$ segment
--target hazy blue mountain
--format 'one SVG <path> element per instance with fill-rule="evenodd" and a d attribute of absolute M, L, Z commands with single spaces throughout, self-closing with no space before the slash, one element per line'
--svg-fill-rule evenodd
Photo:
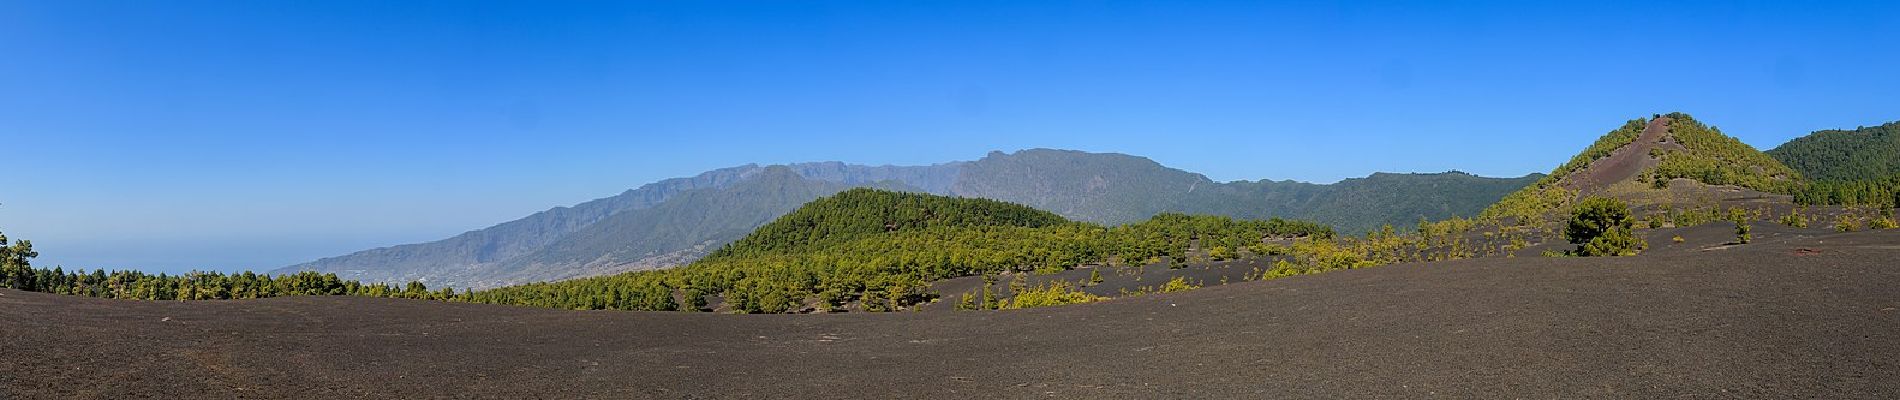
<path fill-rule="evenodd" d="M 571 234 L 536 251 L 503 262 L 491 269 L 461 279 L 482 286 L 517 282 L 548 281 L 681 265 L 696 259 L 811 201 L 855 187 L 866 186 L 889 190 L 922 191 L 897 181 L 859 182 L 807 179 L 793 169 L 785 166 L 770 166 L 750 179 L 727 187 L 702 189 L 684 192 L 657 206 L 619 213 Z"/>
<path fill-rule="evenodd" d="M 1273 217 L 1308 219 L 1333 225 L 1343 232 L 1360 232 L 1385 224 L 1408 226 L 1419 219 L 1469 215 L 1539 177 L 1487 178 L 1456 172 L 1429 174 L 1380 174 L 1328 184 L 1262 180 L 1218 183 L 1202 175 L 1171 168 L 1139 156 L 1031 148 L 1013 153 L 993 152 L 979 160 L 922 166 L 861 166 L 829 161 L 778 166 L 747 165 L 711 171 L 694 177 L 663 180 L 615 196 L 551 210 L 440 241 L 374 249 L 287 267 L 276 272 L 316 270 L 364 281 L 425 281 L 433 286 L 484 287 L 591 276 L 685 264 L 812 200 L 856 186 L 992 199 L 1027 205 L 1077 220 L 1113 224 L 1143 220 L 1159 212 L 1183 212 L 1263 219 Z"/>
<path fill-rule="evenodd" d="M 580 231 L 591 230 L 584 237 L 598 237 L 600 231 L 620 229 L 624 232 L 638 232 L 621 227 L 646 223 L 678 211 L 694 208 L 696 204 L 711 204 L 721 193 L 752 198 L 760 193 L 756 191 L 720 191 L 738 184 L 764 177 L 778 179 L 788 174 L 770 172 L 773 168 L 750 165 L 713 170 L 693 177 L 663 180 L 607 198 L 593 200 L 570 207 L 558 207 L 519 219 L 438 241 L 373 249 L 281 268 L 272 272 L 285 273 L 306 270 L 320 271 L 367 282 L 401 282 L 421 280 L 435 286 L 478 287 L 537 281 L 542 277 L 563 278 L 588 275 L 586 271 L 614 271 L 645 266 L 671 266 L 698 258 L 693 249 L 699 244 L 680 246 L 675 244 L 713 242 L 720 245 L 819 195 L 802 195 L 816 191 L 827 194 L 858 186 L 900 187 L 907 190 L 943 189 L 956 175 L 959 163 L 911 167 L 869 167 L 830 162 L 797 164 L 777 167 L 795 175 L 823 177 L 804 185 L 817 186 L 816 182 L 832 183 L 819 190 L 800 187 L 797 195 L 758 197 L 760 203 L 730 210 L 774 210 L 730 237 L 714 235 L 681 237 L 669 235 L 677 230 L 655 226 L 650 232 L 658 234 L 616 238 L 626 247 L 613 254 L 643 254 L 654 249 L 665 249 L 649 259 L 626 261 L 601 252 L 593 262 L 547 263 L 556 253 L 547 248 Z M 894 179 L 915 180 L 918 185 L 877 185 Z M 658 207 L 683 194 L 693 194 L 664 208 Z M 529 264 L 543 266 L 550 271 L 526 271 Z M 622 216 L 628 212 L 654 210 Z M 668 262 L 668 255 L 679 262 Z M 608 225 L 595 226 L 611 219 Z"/>

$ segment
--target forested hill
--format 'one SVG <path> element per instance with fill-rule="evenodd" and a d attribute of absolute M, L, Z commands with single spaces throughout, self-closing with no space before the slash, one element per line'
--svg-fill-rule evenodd
<path fill-rule="evenodd" d="M 1107 224 L 1120 224 L 1144 220 L 1160 212 L 1221 215 L 1247 219 L 1284 218 L 1310 220 L 1334 226 L 1344 232 L 1366 232 L 1387 224 L 1406 227 L 1422 219 L 1438 220 L 1454 216 L 1474 216 L 1485 206 L 1543 176 L 1535 174 L 1514 178 L 1486 178 L 1459 172 L 1424 174 L 1395 174 L 1385 173 L 1328 184 L 1268 180 L 1216 182 L 1200 174 L 1170 168 L 1143 157 L 1064 150 L 1033 149 L 1010 153 L 995 152 L 965 166 L 951 194 L 967 197 L 989 198 L 1028 205 L 1083 221 Z"/>
<path fill-rule="evenodd" d="M 1852 130 L 1823 130 L 1790 141 L 1768 151 L 1767 154 L 1798 171 L 1814 183 L 1809 189 L 1801 194 L 1802 200 L 1809 202 L 1884 205 L 1890 207 L 1900 204 L 1900 121 Z"/>
<path fill-rule="evenodd" d="M 1900 121 L 1872 127 L 1863 127 L 1853 130 L 1822 130 L 1792 140 L 1768 151 L 1768 155 L 1799 171 L 1810 179 L 1818 181 L 1835 181 L 1880 179 L 1900 173 Z"/>
<path fill-rule="evenodd" d="M 996 201 L 866 189 L 855 189 L 809 203 L 710 256 L 679 268 L 514 286 L 476 292 L 466 297 L 469 301 L 578 309 L 705 310 L 768 313 L 843 309 L 886 311 L 906 309 L 933 298 L 928 283 L 947 278 L 1013 271 L 1055 272 L 1089 263 L 1116 262 L 1143 264 L 1162 259 L 1186 260 L 1190 241 L 1234 252 L 1287 252 L 1287 245 L 1262 243 L 1268 237 L 1331 237 L 1331 228 L 1309 222 L 1280 220 L 1236 220 L 1224 217 L 1162 214 L 1145 221 L 1112 227 L 1069 221 L 1052 213 Z M 723 304 L 707 303 L 707 294 L 723 300 Z"/>
<path fill-rule="evenodd" d="M 1066 219 L 1056 214 L 1020 205 L 993 200 L 973 198 L 958 198 L 859 188 L 814 201 L 754 231 L 747 236 L 711 254 L 708 258 L 739 257 L 798 252 L 876 234 L 934 227 L 969 227 L 1006 226 L 1034 228 L 1069 223 Z"/>

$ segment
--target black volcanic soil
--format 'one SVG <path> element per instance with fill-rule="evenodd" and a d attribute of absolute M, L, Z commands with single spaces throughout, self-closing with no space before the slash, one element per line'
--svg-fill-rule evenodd
<path fill-rule="evenodd" d="M 1621 259 L 1516 257 L 1391 266 L 1223 286 L 1086 305 L 1013 311 L 751 316 L 677 313 L 583 312 L 389 299 L 322 297 L 210 302 L 137 302 L 0 291 L 0 398 L 453 398 L 480 397 L 561 398 L 1471 398 L 1900 398 L 1900 279 L 1900 230 L 1807 236 L 1711 250 L 1681 248 Z"/>

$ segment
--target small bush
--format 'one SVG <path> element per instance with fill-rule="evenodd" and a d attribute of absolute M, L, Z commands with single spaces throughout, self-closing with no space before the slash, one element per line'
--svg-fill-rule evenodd
<path fill-rule="evenodd" d="M 1009 309 L 1020 309 L 1060 305 L 1088 303 L 1103 300 L 1107 298 L 1080 291 L 1070 282 L 1057 280 L 1041 286 L 1027 287 L 1020 291 L 1002 308 Z"/>
<path fill-rule="evenodd" d="M 1808 218 L 1801 214 L 1801 210 L 1799 208 L 1791 210 L 1790 214 L 1783 216 L 1779 221 L 1784 225 L 1797 228 L 1804 228 L 1808 227 Z"/>
<path fill-rule="evenodd" d="M 1165 284 L 1164 284 L 1160 291 L 1163 293 L 1168 293 L 1192 290 L 1200 287 L 1200 286 L 1192 284 L 1186 281 L 1184 277 L 1176 276 Z"/>
<path fill-rule="evenodd" d="M 1883 210 L 1882 215 L 1869 222 L 1869 229 L 1894 229 L 1900 225 L 1896 223 L 1894 216 L 1891 210 Z"/>
<path fill-rule="evenodd" d="M 1846 215 L 1842 215 L 1837 218 L 1835 226 L 1836 230 L 1840 232 L 1851 232 L 1856 231 L 1859 229 L 1857 221 L 1853 217 Z"/>
<path fill-rule="evenodd" d="M 1570 242 L 1579 246 L 1573 253 L 1579 256 L 1622 256 L 1635 255 L 1646 247 L 1646 243 L 1632 232 L 1633 221 L 1628 205 L 1620 200 L 1598 197 L 1584 199 L 1574 210 L 1565 230 L 1565 236 Z"/>

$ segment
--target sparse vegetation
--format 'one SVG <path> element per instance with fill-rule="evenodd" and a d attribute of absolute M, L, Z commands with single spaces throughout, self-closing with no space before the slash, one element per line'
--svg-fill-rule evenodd
<path fill-rule="evenodd" d="M 1704 124 L 1683 113 L 1670 113 L 1670 133 L 1685 151 L 1673 151 L 1661 158 L 1660 163 L 1644 174 L 1654 180 L 1666 180 L 1676 178 L 1687 178 L 1713 185 L 1734 185 L 1772 193 L 1795 193 L 1801 175 L 1779 161 L 1732 137 L 1725 135 L 1718 129 Z"/>
<path fill-rule="evenodd" d="M 1281 220 L 1243 221 L 1220 217 L 1162 214 L 1143 222 L 1111 228 L 1065 220 L 1048 213 L 1008 203 L 856 188 L 812 203 L 687 267 L 550 283 L 526 285 L 475 292 L 470 301 L 566 308 L 591 308 L 600 303 L 611 309 L 666 310 L 663 303 L 601 301 L 597 298 L 636 293 L 676 292 L 688 289 L 722 296 L 731 311 L 749 313 L 797 312 L 816 302 L 818 308 L 845 309 L 854 303 L 867 312 L 904 310 L 934 299 L 927 282 L 955 277 L 1008 272 L 1054 273 L 1088 263 L 1132 264 L 1159 258 L 1183 265 L 1191 241 L 1266 254 L 1278 251 L 1260 243 L 1265 237 L 1332 237 L 1330 228 L 1307 222 Z"/>
<path fill-rule="evenodd" d="M 1716 207 L 1700 207 L 1685 209 L 1679 209 L 1671 208 L 1668 212 L 1673 225 L 1677 227 L 1690 227 L 1697 226 L 1721 220 L 1721 216 Z"/>
<path fill-rule="evenodd" d="M 1784 225 L 1797 228 L 1804 228 L 1808 227 L 1809 223 L 1808 217 L 1803 214 L 1803 210 L 1807 207 L 1797 207 L 1788 214 L 1781 217 L 1780 222 Z"/>

